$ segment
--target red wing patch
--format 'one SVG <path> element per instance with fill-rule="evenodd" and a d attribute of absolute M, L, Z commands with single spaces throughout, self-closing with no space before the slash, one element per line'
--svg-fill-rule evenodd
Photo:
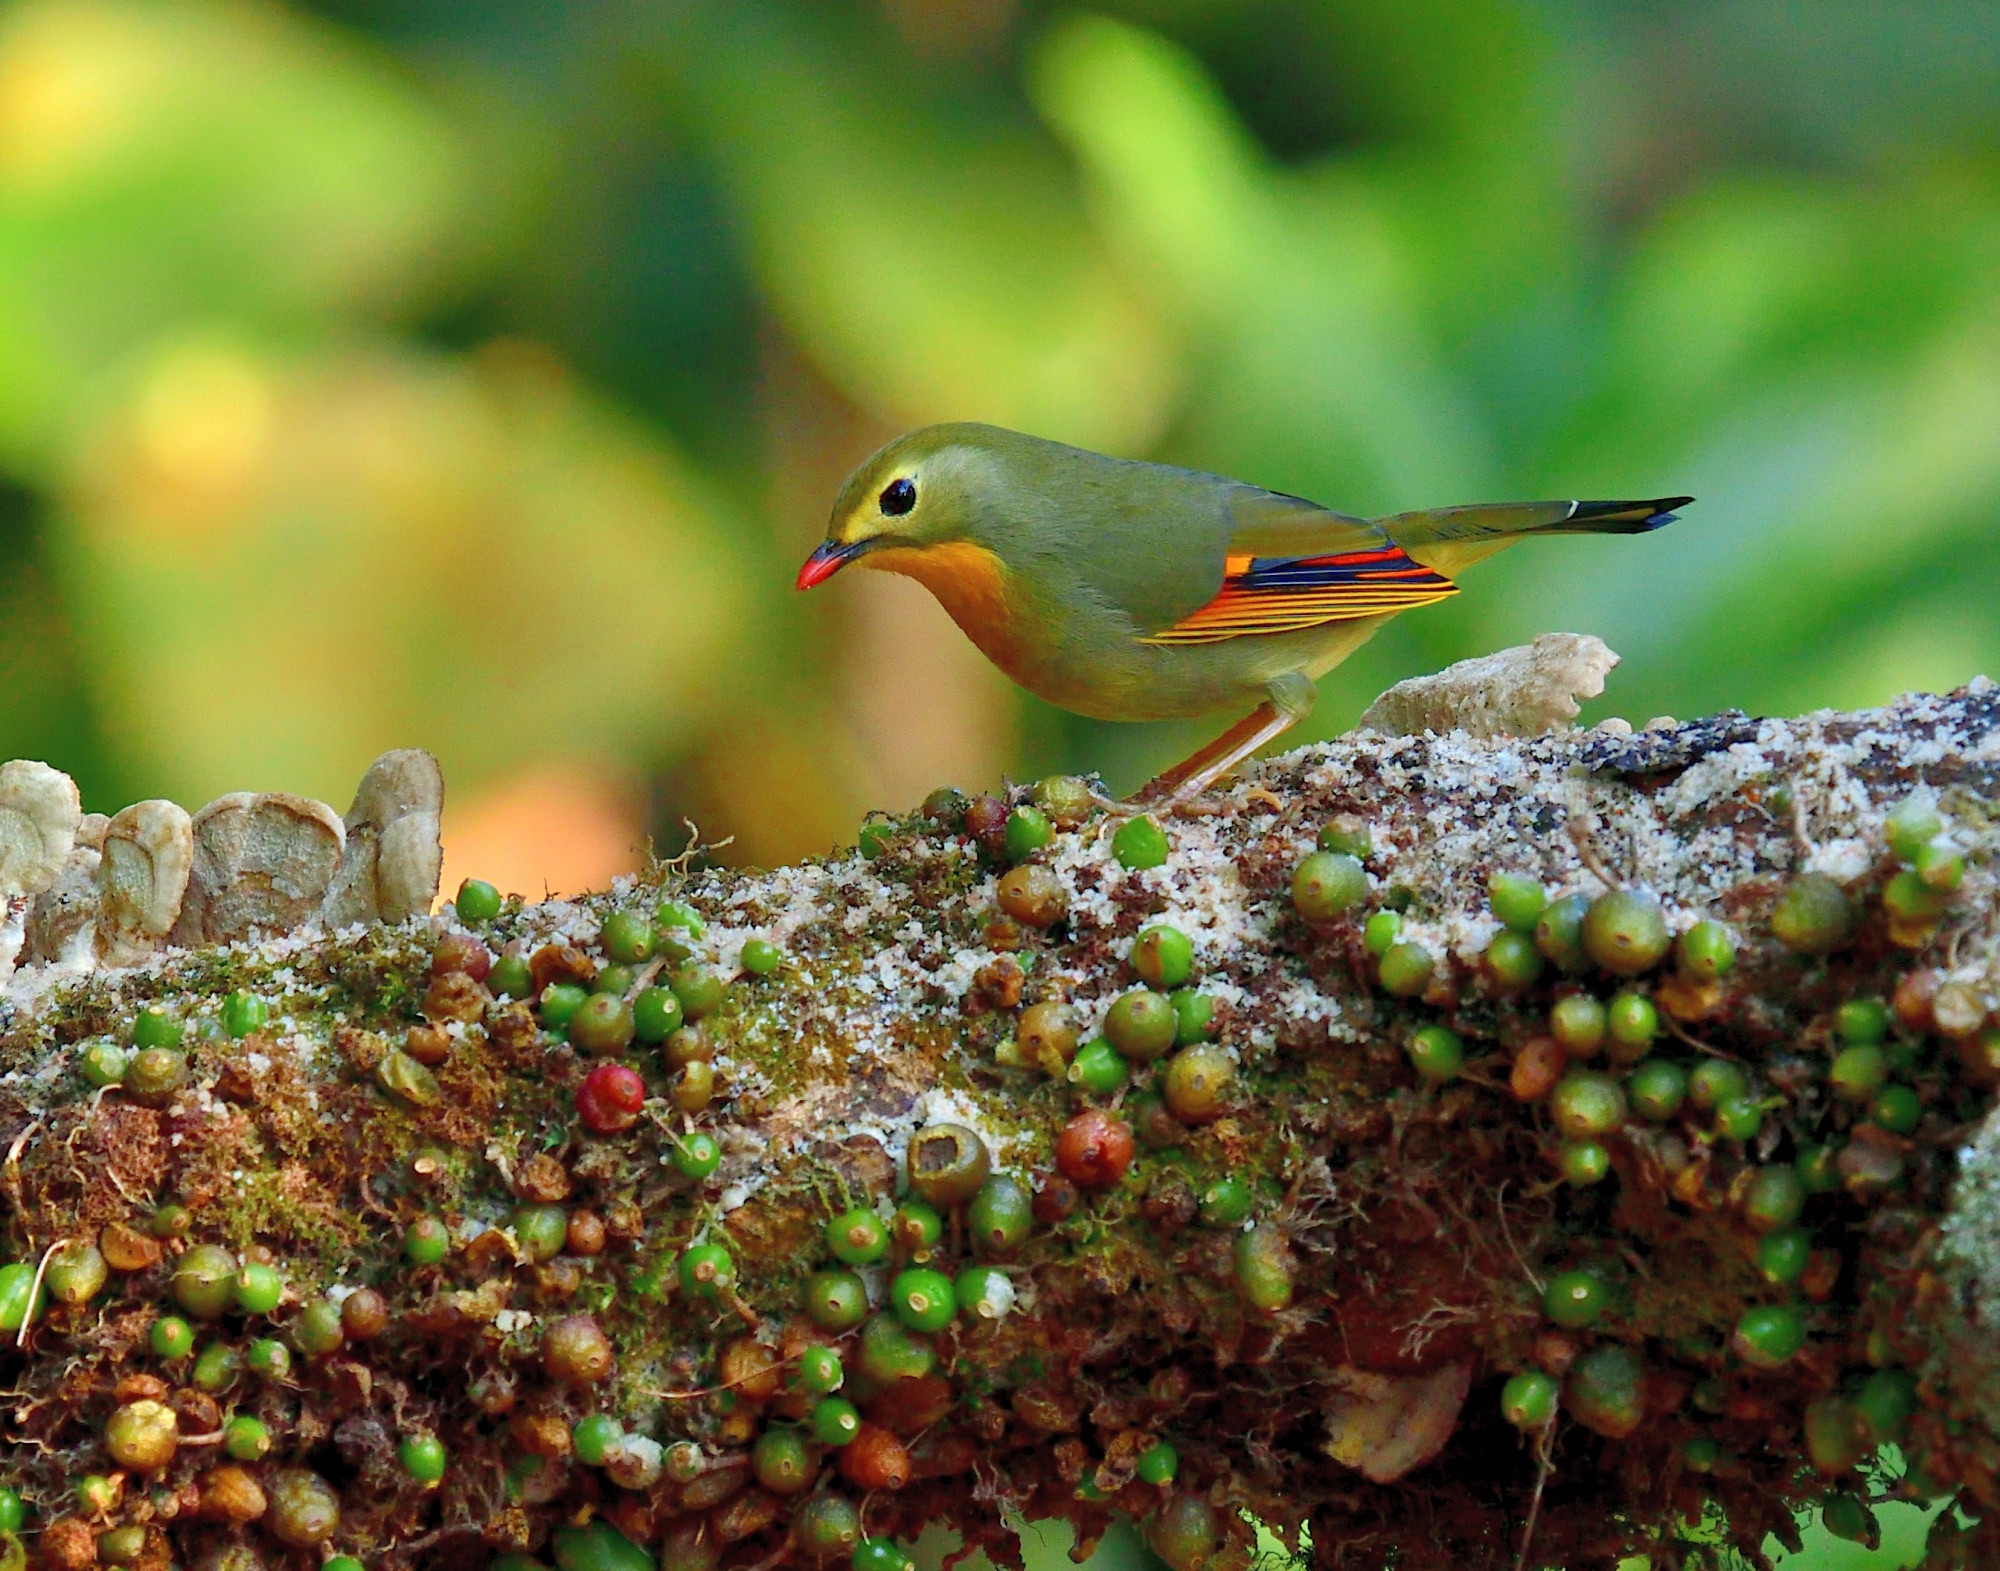
<path fill-rule="evenodd" d="M 1211 601 L 1173 625 L 1140 641 L 1163 645 L 1219 642 L 1235 637 L 1295 631 L 1325 623 L 1385 615 L 1436 602 L 1457 592 L 1457 586 L 1449 579 L 1417 563 L 1396 548 L 1301 558 L 1229 556 L 1222 588 Z"/>

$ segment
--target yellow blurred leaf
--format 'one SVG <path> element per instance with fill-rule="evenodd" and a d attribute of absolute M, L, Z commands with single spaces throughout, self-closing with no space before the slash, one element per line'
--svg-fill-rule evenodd
<path fill-rule="evenodd" d="M 162 345 L 119 413 L 96 437 L 56 539 L 106 731 L 150 790 L 193 804 L 247 781 L 344 803 L 367 763 L 388 746 L 425 745 L 440 756 L 450 787 L 467 791 L 540 759 L 602 755 L 636 765 L 676 745 L 727 696 L 728 653 L 748 637 L 752 596 L 724 514 L 677 459 L 578 390 L 544 355 L 500 348 L 467 364 L 387 350 L 282 360 L 218 339 Z"/>

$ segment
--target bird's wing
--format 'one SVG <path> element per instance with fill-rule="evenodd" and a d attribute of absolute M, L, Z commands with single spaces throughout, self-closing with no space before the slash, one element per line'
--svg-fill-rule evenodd
<path fill-rule="evenodd" d="M 1231 504 L 1235 523 L 1219 589 L 1208 601 L 1142 640 L 1154 644 L 1191 644 L 1294 631 L 1322 624 L 1385 615 L 1435 602 L 1457 592 L 1451 580 L 1411 559 L 1378 528 L 1364 520 L 1334 513 L 1302 500 L 1245 486 Z"/>

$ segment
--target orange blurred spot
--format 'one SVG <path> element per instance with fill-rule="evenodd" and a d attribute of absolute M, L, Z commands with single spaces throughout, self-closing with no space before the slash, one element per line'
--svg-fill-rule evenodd
<path fill-rule="evenodd" d="M 614 877 L 640 868 L 645 837 L 640 794 L 631 782 L 610 768 L 594 769 L 546 762 L 459 804 L 447 796 L 442 828 L 444 855 L 440 892 L 447 899 L 465 877 L 485 879 L 503 891 L 537 899 L 546 894 L 570 894 L 606 888 Z"/>

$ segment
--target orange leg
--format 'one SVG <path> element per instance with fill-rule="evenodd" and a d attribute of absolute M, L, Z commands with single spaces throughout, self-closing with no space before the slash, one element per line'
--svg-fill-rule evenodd
<path fill-rule="evenodd" d="M 1143 786 L 1131 799 L 1135 804 L 1162 805 L 1196 797 L 1263 746 L 1278 737 L 1310 713 L 1317 695 L 1316 685 L 1301 671 L 1280 676 L 1269 685 L 1270 697 L 1246 717 L 1203 748 Z"/>

